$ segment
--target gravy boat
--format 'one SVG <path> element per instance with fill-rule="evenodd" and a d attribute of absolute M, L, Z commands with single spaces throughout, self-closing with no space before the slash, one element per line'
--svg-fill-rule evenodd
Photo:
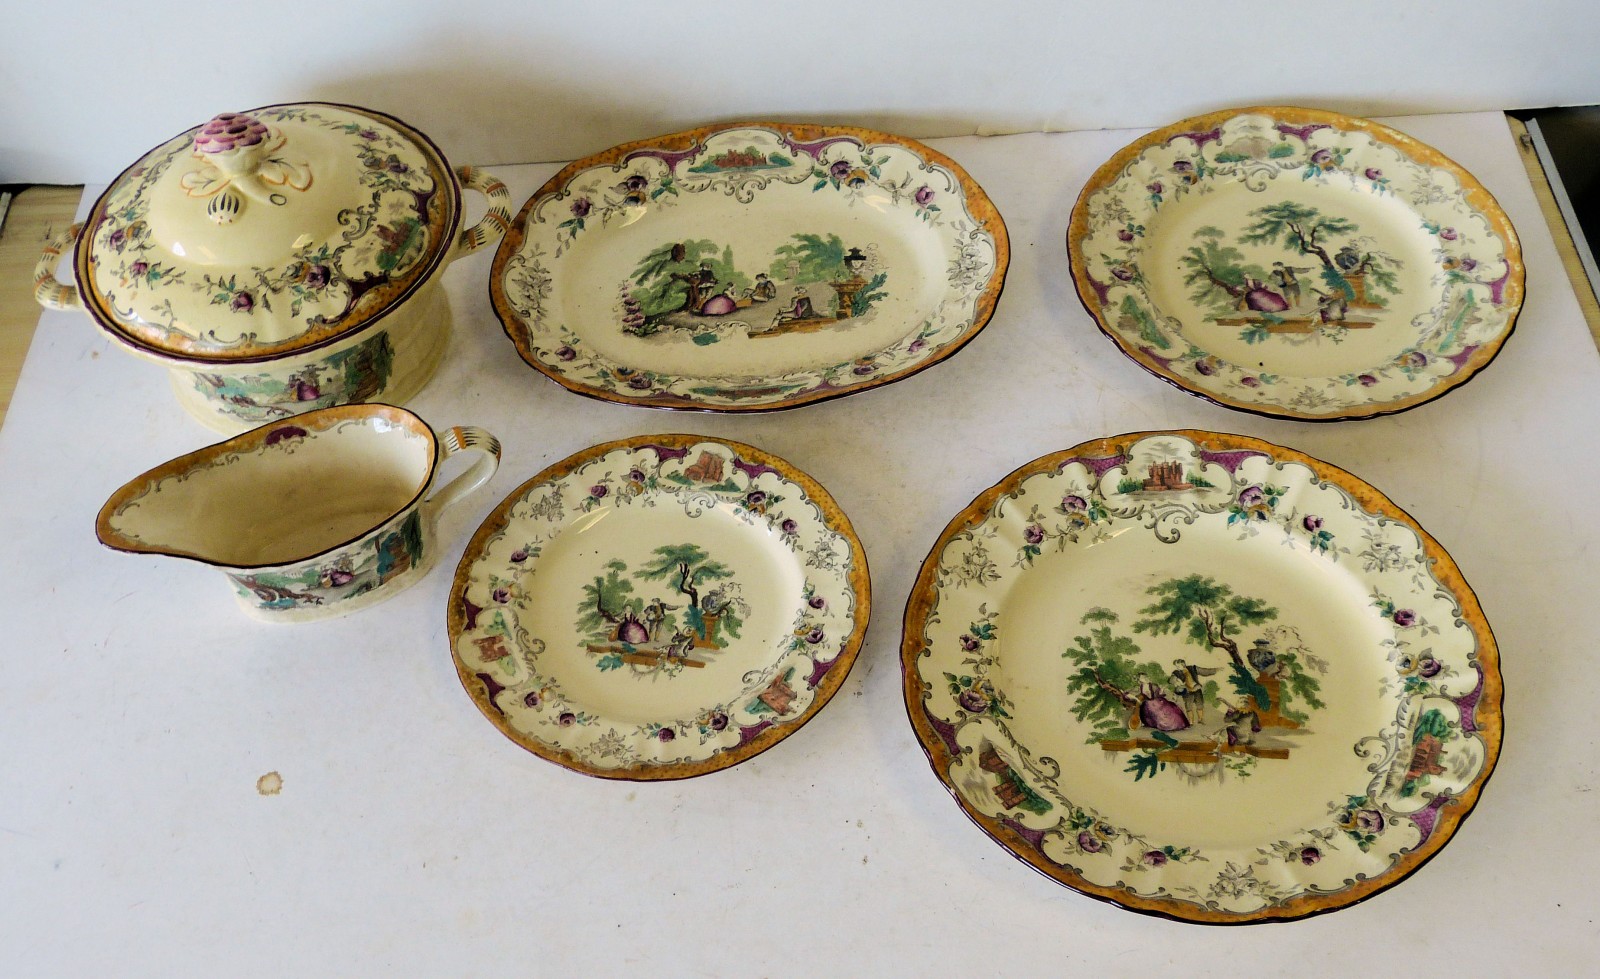
<path fill-rule="evenodd" d="M 484 484 L 497 470 L 501 449 L 496 437 L 476 427 L 456 427 L 437 434 L 417 415 L 392 405 L 368 404 L 325 408 L 266 425 L 161 464 L 120 487 L 101 508 L 96 525 L 98 540 L 115 550 L 186 558 L 215 566 L 228 577 L 245 612 L 265 621 L 302 621 L 347 613 L 384 600 L 420 578 L 433 561 L 436 514 Z M 435 490 L 444 460 L 463 451 L 478 455 L 465 471 Z"/>

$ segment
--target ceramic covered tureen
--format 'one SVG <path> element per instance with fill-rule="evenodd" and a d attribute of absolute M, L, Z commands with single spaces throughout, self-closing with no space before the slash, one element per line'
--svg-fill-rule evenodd
<path fill-rule="evenodd" d="M 47 308 L 85 308 L 103 329 L 134 352 L 169 366 L 176 394 L 186 410 L 214 429 L 230 433 L 316 408 L 374 400 L 405 401 L 428 380 L 448 343 L 450 320 L 437 275 L 451 260 L 499 239 L 508 222 L 507 191 L 497 179 L 468 167 L 453 169 L 428 138 L 388 115 L 349 106 L 305 102 L 225 114 L 162 143 L 121 174 L 97 200 L 86 221 L 49 242 L 36 271 L 36 296 Z M 474 226 L 461 231 L 463 186 L 488 196 L 489 213 Z M 56 258 L 81 235 L 70 286 L 56 281 Z"/>

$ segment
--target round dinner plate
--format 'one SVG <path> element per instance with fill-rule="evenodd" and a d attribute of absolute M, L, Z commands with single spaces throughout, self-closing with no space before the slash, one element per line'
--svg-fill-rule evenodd
<path fill-rule="evenodd" d="M 1094 172 L 1076 203 L 1067 239 L 1076 291 L 1102 330 L 1134 361 L 1168 382 L 1215 403 L 1265 415 L 1311 421 L 1359 419 L 1402 411 L 1441 396 L 1490 363 L 1512 331 L 1523 299 L 1524 273 L 1518 239 L 1504 212 L 1476 178 L 1432 148 L 1378 123 L 1318 110 L 1267 106 L 1211 113 L 1151 132 L 1123 149 Z"/>
<path fill-rule="evenodd" d="M 549 467 L 504 499 L 473 536 L 458 567 L 448 603 L 448 630 L 460 680 L 478 707 L 507 737 L 543 758 L 584 774 L 634 780 L 686 778 L 731 766 L 773 746 L 814 716 L 836 692 L 853 664 L 869 621 L 870 585 L 864 552 L 847 518 L 821 486 L 783 460 L 748 445 L 701 436 L 656 434 L 596 445 Z"/>
<path fill-rule="evenodd" d="M 1010 253 L 1004 223 L 981 188 L 953 161 L 914 140 L 850 127 L 751 123 L 698 129 L 616 147 L 563 168 L 524 205 L 495 255 L 490 300 L 525 362 L 574 392 L 622 404 L 721 411 L 761 411 L 795 407 L 883 385 L 936 364 L 969 342 L 989 320 L 1002 287 Z"/>
<path fill-rule="evenodd" d="M 1184 431 L 1125 435 L 1087 443 L 1032 461 L 978 497 L 947 526 L 922 567 L 907 606 L 901 655 L 908 715 L 937 775 L 972 820 L 1015 855 L 1063 884 L 1130 909 L 1204 923 L 1241 923 L 1296 918 L 1346 906 L 1399 882 L 1444 846 L 1473 806 L 1500 753 L 1501 686 L 1496 645 L 1476 599 L 1450 557 L 1414 520 L 1357 477 L 1295 451 L 1241 436 Z"/>

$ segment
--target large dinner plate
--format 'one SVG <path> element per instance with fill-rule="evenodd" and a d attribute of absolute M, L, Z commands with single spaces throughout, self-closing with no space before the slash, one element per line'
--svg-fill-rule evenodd
<path fill-rule="evenodd" d="M 478 707 L 508 738 L 542 757 L 584 774 L 636 780 L 685 778 L 725 768 L 765 750 L 794 732 L 826 705 L 852 667 L 869 620 L 870 586 L 864 552 L 845 515 L 819 484 L 787 463 L 752 446 L 698 436 L 660 434 L 607 443 L 584 450 L 545 470 L 510 494 L 476 531 L 458 567 L 448 605 L 448 631 L 460 680 Z"/>
<path fill-rule="evenodd" d="M 1496 645 L 1476 599 L 1448 554 L 1412 519 L 1364 481 L 1292 450 L 1241 436 L 1185 431 L 1126 435 L 1087 443 L 1032 461 L 978 497 L 948 525 L 923 565 L 906 609 L 902 662 L 907 712 L 937 775 L 976 824 L 1015 855 L 1064 885 L 1132 909 L 1206 924 L 1293 919 L 1350 905 L 1402 880 L 1445 845 L 1473 806 L 1500 753 L 1501 686 Z"/>
<path fill-rule="evenodd" d="M 1009 256 L 1006 228 L 987 196 L 955 162 L 913 140 L 856 128 L 754 123 L 693 130 L 616 147 L 565 167 L 525 204 L 496 253 L 491 279 L 492 306 L 525 362 L 573 391 L 617 403 L 724 411 L 760 411 L 794 407 L 883 385 L 940 362 L 971 340 L 988 321 L 1002 286 Z"/>
<path fill-rule="evenodd" d="M 1218 404 L 1272 416 L 1314 421 L 1358 419 L 1405 410 L 1448 393 L 1490 363 L 1512 331 L 1523 297 L 1524 274 L 1517 234 L 1492 196 L 1472 175 L 1430 147 L 1383 125 L 1322 111 L 1282 106 L 1213 112 L 1152 132 L 1121 150 L 1093 174 L 1074 207 L 1068 238 L 1073 278 L 1085 307 L 1125 354 L 1160 378 Z"/>

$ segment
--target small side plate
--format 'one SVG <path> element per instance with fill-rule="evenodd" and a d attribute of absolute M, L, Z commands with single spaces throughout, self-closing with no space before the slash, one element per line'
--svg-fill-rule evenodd
<path fill-rule="evenodd" d="M 507 737 L 543 758 L 587 775 L 634 780 L 675 779 L 705 774 L 743 761 L 781 741 L 816 714 L 844 682 L 863 640 L 870 610 L 870 584 L 864 552 L 846 516 L 818 483 L 775 456 L 740 443 L 689 435 L 656 435 L 607 443 L 576 453 L 522 485 L 501 503 L 473 536 L 457 569 L 448 607 L 449 636 L 460 680 L 478 707 Z"/>

